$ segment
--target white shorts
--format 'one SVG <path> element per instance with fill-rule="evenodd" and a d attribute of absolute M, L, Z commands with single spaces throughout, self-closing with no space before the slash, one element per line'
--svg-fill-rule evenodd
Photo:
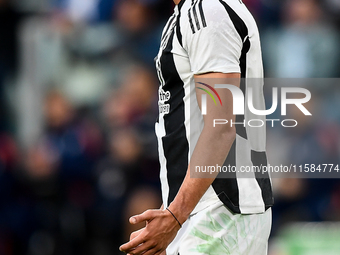
<path fill-rule="evenodd" d="M 268 241 L 271 228 L 271 209 L 268 209 L 265 213 L 244 215 L 240 214 L 235 214 L 230 211 L 220 201 L 190 216 L 188 220 L 183 225 L 176 237 L 166 250 L 166 255 L 200 255 L 204 254 L 211 255 L 223 255 L 227 254 L 234 255 L 267 255 Z"/>

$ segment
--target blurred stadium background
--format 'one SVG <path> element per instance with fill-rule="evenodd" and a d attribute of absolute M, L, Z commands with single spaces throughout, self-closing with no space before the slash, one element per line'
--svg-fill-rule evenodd
<path fill-rule="evenodd" d="M 108 255 L 121 254 L 118 250 L 119 245 L 127 240 L 132 229 L 127 220 L 129 216 L 160 205 L 160 188 L 158 178 L 157 142 L 154 133 L 154 123 L 157 113 L 157 81 L 152 61 L 157 53 L 161 29 L 174 8 L 170 0 L 0 0 L 0 255 Z M 340 0 L 243 0 L 256 18 L 261 33 L 266 77 L 297 77 L 301 78 L 340 77 Z M 270 244 L 270 255 L 339 255 L 340 219 L 340 179 L 273 179 L 276 203 L 273 209 L 273 226 Z M 268 146 L 269 160 L 274 164 L 280 162 L 297 164 L 312 163 L 340 163 L 340 90 L 338 85 L 310 85 L 313 99 L 309 106 L 315 116 L 308 120 L 294 113 L 295 118 L 301 120 L 296 129 L 268 128 Z"/>

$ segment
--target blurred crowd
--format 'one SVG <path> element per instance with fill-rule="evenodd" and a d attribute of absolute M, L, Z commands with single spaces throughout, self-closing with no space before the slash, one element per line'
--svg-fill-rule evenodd
<path fill-rule="evenodd" d="M 128 224 L 129 216 L 161 205 L 157 148 L 154 125 L 158 113 L 157 100 L 158 83 L 153 61 L 158 51 L 160 34 L 167 19 L 173 11 L 173 2 L 167 0 L 0 0 L 0 250 L 0 255 L 107 255 L 120 254 L 118 246 L 129 239 L 129 233 L 141 227 Z M 336 0 L 243 0 L 258 21 L 262 42 L 266 77 L 287 78 L 340 78 L 340 2 Z M 309 163 L 340 163 L 340 138 L 339 87 L 334 84 L 310 85 L 313 99 L 308 106 L 314 114 L 312 121 L 296 112 L 290 112 L 299 122 L 298 129 L 268 129 L 268 159 L 274 163 L 300 164 Z M 340 221 L 340 181 L 335 179 L 285 179 L 273 179 L 276 203 L 273 209 L 273 235 L 275 236 L 286 223 L 294 221 Z"/>

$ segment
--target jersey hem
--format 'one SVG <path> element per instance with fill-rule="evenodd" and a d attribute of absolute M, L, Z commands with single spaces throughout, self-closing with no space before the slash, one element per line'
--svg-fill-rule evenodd
<path fill-rule="evenodd" d="M 193 71 L 194 75 L 198 75 L 208 73 L 227 73 L 225 74 L 232 73 L 241 73 L 241 72 L 240 68 L 233 68 L 219 67 L 215 67 L 217 68 L 198 70 L 200 71 Z"/>

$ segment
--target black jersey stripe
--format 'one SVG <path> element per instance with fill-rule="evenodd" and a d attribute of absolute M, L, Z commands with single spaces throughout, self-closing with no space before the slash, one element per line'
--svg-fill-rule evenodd
<path fill-rule="evenodd" d="M 245 96 L 246 94 L 246 90 L 247 64 L 247 54 L 251 46 L 248 33 L 248 29 L 246 25 L 243 20 L 239 17 L 231 7 L 227 4 L 224 1 L 220 0 L 221 4 L 224 6 L 230 17 L 240 37 L 243 42 L 243 45 L 240 59 L 241 79 L 242 77 L 240 87 Z M 273 205 L 272 189 L 268 173 L 266 174 L 255 173 L 255 177 L 258 184 L 261 190 L 262 199 L 265 205 L 265 209 L 267 209 Z M 259 152 L 251 151 L 251 160 L 254 166 L 258 166 L 262 165 L 263 166 L 267 164 L 266 152 Z M 236 125 L 236 132 L 243 138 L 247 139 L 246 128 L 242 125 Z M 244 123 L 244 115 L 236 115 L 236 121 Z"/>
<path fill-rule="evenodd" d="M 245 139 L 247 139 L 247 134 L 245 126 L 245 116 L 244 114 L 242 115 L 236 115 L 235 119 L 236 125 L 235 124 L 236 129 L 236 133 L 240 136 Z M 241 78 L 240 87 L 240 88 L 244 95 L 246 95 L 246 84 L 244 83 L 247 81 L 243 78 Z M 242 77 L 242 72 L 241 75 Z"/>
<path fill-rule="evenodd" d="M 197 12 L 196 11 L 196 7 L 198 2 L 197 0 L 194 4 L 194 1 L 192 1 L 192 5 L 191 9 L 192 9 L 196 24 L 197 30 L 200 30 L 200 24 L 198 18 Z"/>
<path fill-rule="evenodd" d="M 173 29 L 168 42 L 162 53 L 161 59 L 162 73 L 165 83 L 163 87 L 164 91 L 170 91 L 171 100 L 169 100 L 170 108 L 170 112 L 164 116 L 165 135 L 162 139 L 164 154 L 167 162 L 166 166 L 167 172 L 167 178 L 169 186 L 168 205 L 173 201 L 184 179 L 188 165 L 189 144 L 186 136 L 185 117 L 185 107 L 183 99 L 185 95 L 184 87 L 184 83 L 181 79 L 175 65 L 174 54 L 171 52 L 173 48 L 173 43 L 175 36 L 175 29 Z"/>
<path fill-rule="evenodd" d="M 192 21 L 192 18 L 191 13 L 189 8 L 188 15 L 189 21 L 191 29 L 193 34 L 195 33 L 195 29 Z"/>
<path fill-rule="evenodd" d="M 223 172 L 220 172 L 214 181 L 213 180 L 212 186 L 214 190 L 219 198 L 232 212 L 236 213 L 240 213 L 239 202 L 239 192 L 238 185 L 236 177 L 236 173 L 231 172 L 230 171 L 226 177 Z M 223 165 L 227 167 L 236 167 L 236 139 L 231 147 L 227 157 Z"/>
<path fill-rule="evenodd" d="M 246 78 L 247 64 L 247 54 L 251 46 L 250 39 L 249 41 L 249 36 L 247 35 L 245 40 L 244 41 L 241 53 L 240 61 L 241 77 L 242 78 Z M 245 92 L 244 90 L 243 92 Z"/>
<path fill-rule="evenodd" d="M 240 88 L 244 95 L 246 95 L 246 79 L 247 59 L 247 54 L 250 48 L 250 43 L 248 35 L 246 40 L 243 44 L 240 60 L 241 77 Z M 237 124 L 236 127 L 236 133 L 245 139 L 247 139 L 247 134 L 246 130 L 245 125 L 241 124 Z M 245 119 L 245 115 L 237 115 L 236 118 L 236 122 L 239 123 L 244 123 Z"/>
<path fill-rule="evenodd" d="M 229 5 L 222 0 L 219 1 L 224 7 L 228 14 L 231 20 L 243 43 L 240 59 L 241 79 L 240 88 L 245 96 L 246 94 L 246 88 L 247 66 L 247 53 L 249 52 L 251 45 L 249 38 L 248 32 L 248 28 L 244 22 Z M 255 174 L 256 180 L 261 190 L 261 196 L 267 210 L 273 203 L 272 198 L 271 182 L 270 182 L 269 175 L 263 175 Z M 267 163 L 266 154 L 265 152 L 257 153 L 253 150 L 251 153 L 251 158 L 253 165 L 264 165 Z M 235 126 L 237 134 L 247 140 L 247 134 L 246 130 L 245 125 L 239 124 Z M 245 115 L 236 115 L 236 123 L 244 123 L 245 119 Z"/>
<path fill-rule="evenodd" d="M 240 59 L 241 79 L 240 89 L 241 89 L 244 95 L 246 95 L 246 86 L 245 82 L 246 74 L 247 54 L 250 48 L 250 41 L 248 35 L 248 29 L 245 23 L 244 22 L 237 14 L 227 3 L 222 0 L 220 0 L 220 2 L 224 7 L 228 14 L 236 30 L 241 38 L 242 42 L 244 42 L 243 45 Z M 245 125 L 241 124 L 237 124 L 236 127 L 236 131 L 238 135 L 239 135 L 245 139 L 247 139 L 247 135 Z M 239 123 L 244 123 L 245 118 L 244 115 L 237 115 L 236 118 L 236 122 Z M 244 39 L 247 38 L 246 40 Z"/>
<path fill-rule="evenodd" d="M 274 204 L 274 200 L 272 194 L 272 188 L 269 177 L 269 173 L 260 171 L 258 173 L 256 170 L 255 175 L 256 179 L 261 189 L 262 196 L 263 202 L 264 200 L 265 208 L 266 210 Z M 259 167 L 267 166 L 267 157 L 265 152 L 259 152 L 252 150 L 251 153 L 251 160 L 254 166 L 258 166 L 260 170 L 263 170 Z"/>
<path fill-rule="evenodd" d="M 227 3 L 222 0 L 219 0 L 220 2 L 224 7 L 232 21 L 235 28 L 240 36 L 242 40 L 243 43 L 244 41 L 244 40 L 248 35 L 248 29 L 245 23 L 244 22 L 237 14 Z"/>
<path fill-rule="evenodd" d="M 200 0 L 199 3 L 199 10 L 202 21 L 203 28 L 204 27 L 206 27 L 207 26 L 204 13 L 203 10 L 202 4 L 203 0 Z"/>
<path fill-rule="evenodd" d="M 185 1 L 186 0 L 181 0 L 178 5 L 179 11 L 181 9 Z"/>
<path fill-rule="evenodd" d="M 165 48 L 169 40 L 169 36 L 171 36 L 168 34 L 170 29 L 173 29 L 174 24 L 174 18 L 176 17 L 175 13 L 170 19 L 167 25 L 166 31 L 164 32 L 163 37 L 161 41 L 161 46 L 159 46 L 163 49 Z M 156 68 L 158 77 L 161 84 L 163 86 L 165 82 L 164 81 L 161 71 L 161 65 L 160 61 L 157 61 L 157 56 L 156 58 Z"/>

